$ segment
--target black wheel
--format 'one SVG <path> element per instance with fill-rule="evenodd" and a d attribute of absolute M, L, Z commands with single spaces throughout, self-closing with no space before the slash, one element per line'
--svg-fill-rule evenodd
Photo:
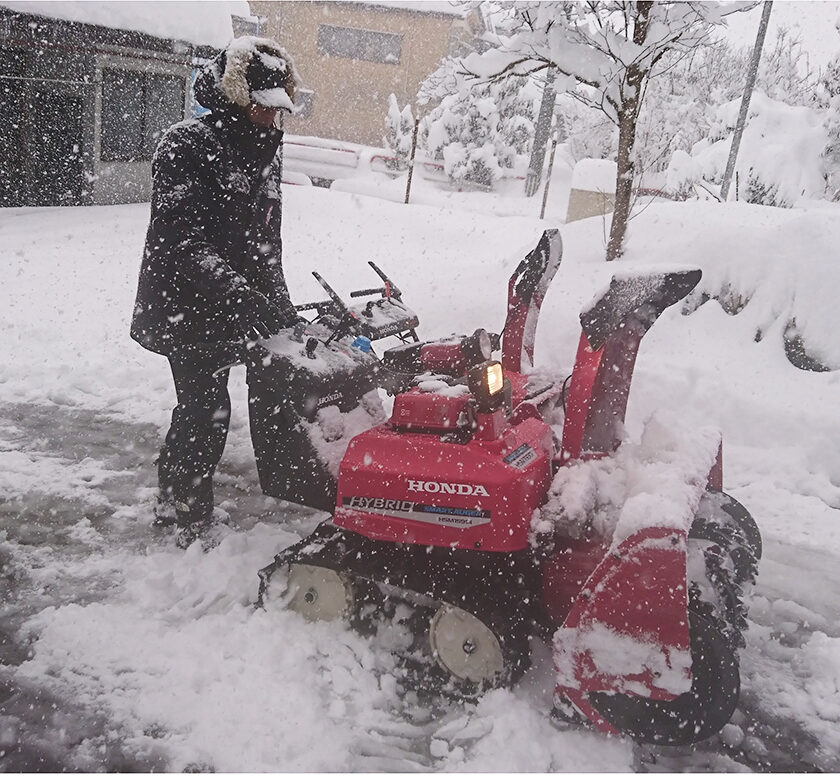
<path fill-rule="evenodd" d="M 689 533 L 689 539 L 702 539 L 718 545 L 731 558 L 737 585 L 753 581 L 757 572 L 757 564 L 761 556 L 762 548 L 760 533 L 757 526 L 748 511 L 737 501 L 725 493 L 707 491 L 702 498 Z"/>
<path fill-rule="evenodd" d="M 722 492 L 719 494 L 722 499 L 721 507 L 739 526 L 746 536 L 750 547 L 757 561 L 761 559 L 762 555 L 762 541 L 760 531 L 752 516 L 746 508 L 738 501 L 728 494 Z"/>
<path fill-rule="evenodd" d="M 690 691 L 671 701 L 655 701 L 637 696 L 602 692 L 590 693 L 588 700 L 598 713 L 618 730 L 643 743 L 674 745 L 692 744 L 704 740 L 721 730 L 731 717 L 737 704 L 740 686 L 737 656 L 729 640 L 721 631 L 715 619 L 689 609 L 692 667 L 692 682 Z"/>

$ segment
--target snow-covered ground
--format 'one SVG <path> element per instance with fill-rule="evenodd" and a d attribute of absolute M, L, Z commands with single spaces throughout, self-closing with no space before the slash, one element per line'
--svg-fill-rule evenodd
<path fill-rule="evenodd" d="M 650 414 L 662 407 L 700 425 L 720 425 L 725 437 L 725 488 L 749 508 L 763 532 L 765 551 L 751 605 L 739 708 L 723 735 L 693 749 L 665 752 L 583 731 L 559 731 L 548 721 L 553 686 L 549 648 L 537 646 L 535 665 L 516 689 L 492 691 L 475 706 L 419 703 L 395 684 L 389 652 L 339 624 L 308 625 L 293 614 L 254 610 L 258 571 L 279 549 L 309 532 L 321 515 L 260 496 L 248 438 L 244 374 L 233 373 L 234 422 L 218 481 L 218 502 L 233 522 L 217 549 L 177 551 L 171 536 L 151 529 L 155 452 L 175 398 L 166 362 L 130 341 L 128 328 L 148 206 L 0 210 L 0 364 L 0 769 L 295 771 L 559 771 L 840 769 L 840 445 L 840 372 L 799 372 L 785 358 L 782 334 L 792 317 L 814 355 L 839 367 L 840 207 L 805 203 L 791 210 L 691 202 L 652 204 L 632 221 L 624 265 L 697 264 L 706 272 L 701 288 L 712 296 L 726 287 L 730 313 L 712 300 L 688 315 L 669 309 L 642 343 L 628 411 L 628 434 L 637 438 Z M 410 206 L 401 205 L 400 183 L 377 176 L 324 189 L 286 186 L 284 220 L 285 267 L 296 302 L 323 298 L 310 270 L 318 269 L 341 293 L 371 284 L 370 258 L 395 278 L 429 338 L 483 326 L 498 331 L 504 316 L 506 278 L 547 225 L 562 229 L 564 260 L 544 305 L 537 345 L 538 363 L 569 368 L 579 333 L 576 315 L 616 268 L 603 262 L 606 225 L 600 217 L 563 225 L 567 188 L 554 189 L 545 222 L 537 219 L 539 200 L 479 193 L 449 195 L 421 181 Z"/>

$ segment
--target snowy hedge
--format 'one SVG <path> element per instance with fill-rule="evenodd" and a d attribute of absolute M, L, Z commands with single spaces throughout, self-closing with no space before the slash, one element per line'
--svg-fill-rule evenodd
<path fill-rule="evenodd" d="M 738 198 L 754 204 L 790 207 L 800 198 L 819 199 L 826 195 L 827 175 L 823 156 L 829 137 L 819 111 L 803 106 L 793 106 L 770 98 L 759 91 L 752 95 L 748 119 L 741 143 L 736 166 L 739 182 Z M 727 162 L 741 100 L 729 101 L 717 109 L 709 137 L 695 144 L 690 153 L 679 151 L 674 153 L 667 171 L 668 190 L 683 194 L 690 194 L 697 183 L 705 182 L 719 188 Z"/>

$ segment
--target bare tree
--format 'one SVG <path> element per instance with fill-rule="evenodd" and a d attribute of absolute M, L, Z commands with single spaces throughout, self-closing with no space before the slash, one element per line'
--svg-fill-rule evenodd
<path fill-rule="evenodd" d="M 752 7 L 753 3 L 681 2 L 643 0 L 592 0 L 588 2 L 546 2 L 512 5 L 505 29 L 509 35 L 499 35 L 496 47 L 482 54 L 472 54 L 463 60 L 464 74 L 476 78 L 492 80 L 554 68 L 558 76 L 554 84 L 558 92 L 567 91 L 586 104 L 603 112 L 618 128 L 617 174 L 615 207 L 607 248 L 607 261 L 621 256 L 630 212 L 635 173 L 633 152 L 639 115 L 648 82 L 665 54 L 670 52 L 687 54 L 705 41 L 714 25 L 722 24 L 727 13 Z"/>

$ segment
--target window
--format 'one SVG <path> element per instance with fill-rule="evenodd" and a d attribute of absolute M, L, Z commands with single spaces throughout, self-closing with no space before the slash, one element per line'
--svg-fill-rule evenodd
<path fill-rule="evenodd" d="M 318 51 L 323 55 L 334 56 L 387 64 L 399 64 L 401 60 L 402 35 L 400 35 L 355 28 L 342 27 L 330 25 L 320 25 L 318 32 Z"/>
<path fill-rule="evenodd" d="M 146 82 L 146 110 L 144 128 L 144 147 L 147 157 L 151 157 L 163 131 L 173 124 L 183 119 L 184 115 L 184 80 L 178 77 L 170 76 L 148 75 Z"/>
<path fill-rule="evenodd" d="M 234 37 L 246 36 L 255 36 L 259 37 L 261 34 L 261 30 L 265 29 L 266 23 L 266 18 L 253 16 L 245 17 L 233 14 L 231 15 Z"/>
<path fill-rule="evenodd" d="M 294 116 L 296 118 L 307 119 L 311 117 L 314 106 L 314 92 L 310 89 L 302 88 L 296 92 L 295 106 L 296 110 Z"/>
<path fill-rule="evenodd" d="M 103 90 L 101 136 L 101 157 L 103 161 L 134 161 L 150 159 L 161 133 L 172 124 L 182 119 L 184 110 L 184 80 L 177 76 L 160 75 L 129 70 L 107 69 L 103 73 Z"/>

